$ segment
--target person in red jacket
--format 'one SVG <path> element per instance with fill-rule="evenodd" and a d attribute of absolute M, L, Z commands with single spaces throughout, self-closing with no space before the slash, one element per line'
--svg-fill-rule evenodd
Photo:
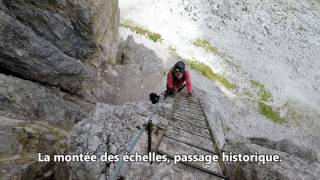
<path fill-rule="evenodd" d="M 188 94 L 188 96 L 192 96 L 192 86 L 190 74 L 185 68 L 185 65 L 183 61 L 178 61 L 168 73 L 167 76 L 167 89 L 165 92 L 165 96 L 171 95 L 175 95 L 179 92 L 186 86 L 187 86 Z"/>

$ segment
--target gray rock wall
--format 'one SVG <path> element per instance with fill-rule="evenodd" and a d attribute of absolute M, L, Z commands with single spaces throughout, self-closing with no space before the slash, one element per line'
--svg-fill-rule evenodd
<path fill-rule="evenodd" d="M 95 112 L 92 117 L 82 121 L 76 124 L 72 133 L 71 150 L 71 154 L 83 154 L 87 153 L 96 155 L 99 159 L 104 153 L 119 154 L 124 154 L 129 146 L 133 139 L 143 127 L 143 123 L 147 122 L 151 114 L 147 109 L 144 104 L 134 103 L 121 106 L 116 106 L 98 103 L 95 108 Z M 71 163 L 71 170 L 74 179 L 82 180 L 91 179 L 107 179 L 106 176 L 109 177 L 114 170 L 115 164 L 98 160 L 95 162 L 79 162 Z"/>
<path fill-rule="evenodd" d="M 2 75 L 0 73 L 0 115 L 12 118 L 16 118 L 26 120 L 31 120 L 46 121 L 58 125 L 62 125 L 62 127 L 67 127 L 71 128 L 75 122 L 79 121 L 87 116 L 86 110 L 83 109 L 77 102 L 73 102 L 65 99 L 67 95 L 56 88 L 48 88 L 35 83 L 10 76 Z"/>
<path fill-rule="evenodd" d="M 117 0 L 45 0 L 41 1 L 33 0 L 0 0 L 0 143 L 0 179 L 70 179 L 67 163 L 51 163 L 37 162 L 38 153 L 51 154 L 69 153 L 70 147 L 70 136 L 74 124 L 86 119 L 90 119 L 96 101 L 112 102 L 113 98 L 112 88 L 100 74 L 104 71 L 105 64 L 112 64 L 116 62 L 118 43 L 119 9 Z"/>
<path fill-rule="evenodd" d="M 92 88 L 97 87 L 101 65 L 107 62 L 114 63 L 116 58 L 118 42 L 119 11 L 117 0 L 91 0 L 87 1 L 63 0 L 32 1 L 18 0 L 13 1 L 7 0 L 0 0 L 0 67 L 2 71 L 27 79 L 59 87 L 68 92 L 83 95 L 89 95 Z"/>
<path fill-rule="evenodd" d="M 15 77 L 0 74 L 0 167 L 0 179 L 14 179 L 19 177 L 22 179 L 28 179 L 45 178 L 47 172 L 52 179 L 65 179 L 68 172 L 59 171 L 67 165 L 63 163 L 49 163 L 37 162 L 38 153 L 49 154 L 53 154 L 68 153 L 70 132 L 75 122 L 81 121 L 89 116 L 91 104 L 83 102 L 71 97 L 67 94 L 62 92 L 57 88 L 49 87 L 45 87 L 39 84 L 27 80 L 23 80 Z"/>

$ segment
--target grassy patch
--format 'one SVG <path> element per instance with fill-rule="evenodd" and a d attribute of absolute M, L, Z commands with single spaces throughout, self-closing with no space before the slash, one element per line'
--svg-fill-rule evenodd
<path fill-rule="evenodd" d="M 250 81 L 253 86 L 257 88 L 264 88 L 264 86 L 261 82 L 254 80 L 252 80 Z"/>
<path fill-rule="evenodd" d="M 190 60 L 189 59 L 186 63 L 188 67 L 197 71 L 200 73 L 204 76 L 211 80 L 215 81 L 221 84 L 226 88 L 230 90 L 232 90 L 236 88 L 236 85 L 230 82 L 224 77 L 218 74 L 214 73 L 210 67 L 205 64 L 198 61 L 194 59 Z"/>
<path fill-rule="evenodd" d="M 218 56 L 223 57 L 223 56 L 216 47 L 215 47 L 211 44 L 210 43 L 210 42 L 204 39 L 195 39 L 197 40 L 193 41 L 193 44 L 197 47 L 199 47 L 203 49 L 209 53 L 212 53 Z"/>
<path fill-rule="evenodd" d="M 266 101 L 267 102 L 273 99 L 272 95 L 265 87 L 261 82 L 254 80 L 252 80 L 250 81 L 252 86 L 253 86 L 259 90 L 259 96 L 262 101 Z"/>
<path fill-rule="evenodd" d="M 147 37 L 153 41 L 156 42 L 163 40 L 161 38 L 161 35 L 157 33 L 152 32 L 148 30 L 144 29 L 133 24 L 128 22 L 129 21 L 124 21 L 126 22 L 121 23 L 121 27 L 123 27 L 129 29 L 134 32 L 140 35 L 146 36 Z"/>
<path fill-rule="evenodd" d="M 230 82 L 224 77 L 221 75 L 214 73 L 212 69 L 208 66 L 206 64 L 202 63 L 195 59 L 194 58 L 190 60 L 189 59 L 185 59 L 183 58 L 179 55 L 174 47 L 170 46 L 169 49 L 170 53 L 174 56 L 186 62 L 186 64 L 188 67 L 197 71 L 204 76 L 213 81 L 215 81 L 223 85 L 226 89 L 233 90 L 237 87 L 236 85 Z"/>
<path fill-rule="evenodd" d="M 194 46 L 195 45 L 197 47 L 204 49 L 206 52 L 211 53 L 223 59 L 225 62 L 239 70 L 240 68 L 241 70 L 241 66 L 233 62 L 226 57 L 213 45 L 207 40 L 203 39 L 196 39 L 196 40 L 192 42 Z"/>
<path fill-rule="evenodd" d="M 261 114 L 267 118 L 273 121 L 273 122 L 281 124 L 285 122 L 285 119 L 280 117 L 280 116 L 279 112 L 277 112 L 273 111 L 272 107 L 262 102 L 259 102 L 259 110 L 260 114 Z"/>
<path fill-rule="evenodd" d="M 272 95 L 269 91 L 265 90 L 263 90 L 260 92 L 260 96 L 261 100 L 265 101 L 269 101 L 273 99 Z"/>

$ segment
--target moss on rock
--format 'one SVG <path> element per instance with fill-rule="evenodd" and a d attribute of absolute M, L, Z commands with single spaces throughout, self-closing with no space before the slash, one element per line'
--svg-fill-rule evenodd
<path fill-rule="evenodd" d="M 259 98 L 263 101 L 267 102 L 272 100 L 273 98 L 273 97 L 270 91 L 267 90 L 264 85 L 260 82 L 255 80 L 252 80 L 250 81 L 252 86 L 258 89 L 259 93 L 258 91 Z"/>
<path fill-rule="evenodd" d="M 215 47 L 208 41 L 204 39 L 195 39 L 197 40 L 193 41 L 193 44 L 197 47 L 199 47 L 203 49 L 209 53 L 211 53 L 221 57 L 223 57 L 223 56 L 216 47 Z"/>
<path fill-rule="evenodd" d="M 285 122 L 285 119 L 281 117 L 280 116 L 279 112 L 274 111 L 271 106 L 266 104 L 262 102 L 259 102 L 259 110 L 260 114 L 261 114 L 267 118 L 273 121 L 273 122 L 281 124 Z"/>
<path fill-rule="evenodd" d="M 211 80 L 215 81 L 221 84 L 226 88 L 230 90 L 232 90 L 236 88 L 236 85 L 230 82 L 224 77 L 223 76 L 213 72 L 213 70 L 207 65 L 196 60 L 197 59 L 192 59 L 186 61 L 187 66 L 197 71 L 203 75 L 204 76 Z"/>
<path fill-rule="evenodd" d="M 147 37 L 153 41 L 156 42 L 163 40 L 161 38 L 161 35 L 157 33 L 152 32 L 148 30 L 144 29 L 133 24 L 128 22 L 129 21 L 123 21 L 125 22 L 121 23 L 121 27 L 127 28 L 128 29 L 140 35 L 146 36 Z"/>

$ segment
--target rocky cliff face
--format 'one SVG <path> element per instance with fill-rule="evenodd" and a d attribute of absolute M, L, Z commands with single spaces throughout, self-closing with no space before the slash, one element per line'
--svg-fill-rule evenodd
<path fill-rule="evenodd" d="M 68 179 L 70 174 L 65 163 L 41 163 L 37 162 L 38 153 L 52 154 L 69 152 L 71 131 L 75 123 L 89 118 L 96 101 L 111 102 L 110 87 L 100 74 L 104 71 L 105 64 L 115 64 L 118 45 L 119 8 L 117 0 L 48 0 L 41 1 L 31 0 L 0 0 L 0 142 L 0 179 Z"/>
<path fill-rule="evenodd" d="M 99 73 L 103 64 L 107 62 L 115 63 L 118 43 L 118 36 L 119 14 L 118 3 L 116 0 L 108 1 L 104 0 L 76 1 L 72 0 L 64 1 L 56 0 L 40 1 L 27 1 L 21 0 L 17 1 L 1 0 L 0 5 L 0 64 L 1 70 L 22 78 L 58 87 L 68 92 L 86 96 L 90 95 L 97 96 L 93 89 L 98 85 Z"/>
<path fill-rule="evenodd" d="M 195 60 L 209 67 L 192 67 L 197 71 L 190 71 L 193 85 L 207 92 L 205 103 L 206 111 L 217 141 L 221 148 L 234 153 L 251 154 L 257 152 L 261 154 L 279 154 L 283 160 L 280 164 L 276 162 L 264 164 L 253 162 L 239 162 L 227 163 L 231 175 L 236 179 L 319 179 L 320 142 L 319 109 L 319 63 L 315 60 L 319 59 L 318 49 L 319 45 L 319 23 L 315 23 L 320 18 L 319 1 L 315 0 L 297 1 L 274 0 L 260 1 L 232 0 L 217 0 L 213 1 L 201 0 L 184 0 L 155 2 L 147 0 L 120 0 L 121 18 L 124 24 L 128 23 L 135 28 L 125 25 L 120 30 L 120 36 L 133 35 L 135 39 L 150 47 L 164 57 L 164 61 L 169 64 L 171 60 L 165 56 L 165 49 L 169 49 L 175 57 L 181 57 L 186 60 Z M 209 81 L 215 78 L 208 74 L 211 68 L 214 73 L 221 74 L 237 86 L 236 90 L 228 90 L 228 85 L 221 83 L 216 77 L 215 84 Z M 142 37 L 137 28 L 160 34 L 163 39 L 162 43 L 153 43 L 146 34 Z M 267 114 L 262 103 L 270 105 Z M 271 116 L 284 118 L 286 122 L 282 122 L 277 118 L 270 118 Z M 204 74 L 207 78 L 200 77 L 197 73 Z M 253 90 L 259 86 L 258 91 Z M 162 18 L 157 18 L 160 13 Z"/>
<path fill-rule="evenodd" d="M 10 76 L 0 75 L 0 139 L 1 143 L 0 148 L 0 179 L 9 179 L 16 178 L 27 179 L 46 178 L 45 173 L 49 173 L 48 177 L 60 179 L 65 179 L 61 177 L 67 177 L 68 172 L 60 171 L 67 166 L 62 163 L 57 164 L 51 163 L 38 163 L 38 153 L 48 154 L 63 153 L 67 153 L 69 148 L 69 135 L 74 123 L 88 117 L 91 104 L 74 99 L 67 94 L 54 87 L 46 87 L 36 83 Z"/>

